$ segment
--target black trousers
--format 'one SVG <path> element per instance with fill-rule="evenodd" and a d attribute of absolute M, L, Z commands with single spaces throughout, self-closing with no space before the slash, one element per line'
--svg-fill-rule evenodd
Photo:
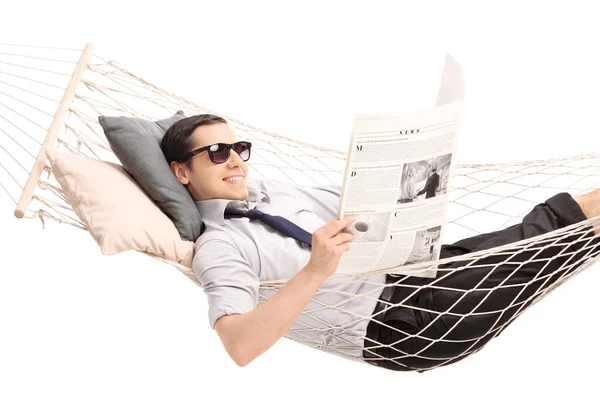
<path fill-rule="evenodd" d="M 566 237 L 550 247 L 539 246 L 495 254 L 473 261 L 462 261 L 441 265 L 436 278 L 426 278 L 387 275 L 387 281 L 401 284 L 384 291 L 380 299 L 386 299 L 388 304 L 379 302 L 367 329 L 363 353 L 364 361 L 389 369 L 402 371 L 415 370 L 422 371 L 458 361 L 479 350 L 514 320 L 513 316 L 528 306 L 547 288 L 563 276 L 572 272 L 584 262 L 600 254 L 600 238 L 593 238 L 593 233 L 588 230 L 574 238 Z M 467 238 L 441 248 L 440 258 L 447 258 L 504 245 L 552 231 L 587 219 L 580 207 L 568 193 L 560 193 L 533 208 L 520 223 L 502 230 Z M 470 268 L 456 269 L 469 263 Z M 476 286 L 477 290 L 464 292 Z M 378 310 L 387 310 L 379 314 Z"/>

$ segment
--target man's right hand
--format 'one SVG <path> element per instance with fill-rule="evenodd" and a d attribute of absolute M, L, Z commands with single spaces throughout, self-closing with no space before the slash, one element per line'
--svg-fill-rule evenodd
<path fill-rule="evenodd" d="M 348 242 L 354 240 L 354 235 L 343 231 L 348 226 L 355 221 L 355 218 L 347 215 L 344 219 L 331 221 L 315 231 L 312 235 L 312 247 L 310 259 L 306 267 L 318 275 L 324 280 L 333 274 L 338 266 L 342 253 L 350 249 Z"/>

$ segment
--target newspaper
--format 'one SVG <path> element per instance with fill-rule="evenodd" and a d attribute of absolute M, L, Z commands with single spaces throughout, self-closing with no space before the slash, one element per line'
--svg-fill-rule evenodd
<path fill-rule="evenodd" d="M 418 268 L 418 264 L 439 259 L 448 200 L 448 185 L 451 178 L 464 93 L 464 85 L 461 66 L 447 54 L 435 108 L 406 113 L 355 114 L 338 214 L 339 219 L 351 214 L 357 220 L 346 229 L 355 235 L 355 240 L 350 243 L 350 250 L 342 254 L 337 273 L 375 270 L 403 266 L 394 273 L 424 277 L 436 277 L 436 268 L 430 264 L 426 269 Z"/>

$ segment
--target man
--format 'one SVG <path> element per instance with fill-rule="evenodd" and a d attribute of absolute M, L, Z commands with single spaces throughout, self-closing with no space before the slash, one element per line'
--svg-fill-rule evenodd
<path fill-rule="evenodd" d="M 439 184 L 439 176 L 436 171 L 437 171 L 437 167 L 433 164 L 432 170 L 432 174 L 428 178 L 425 185 L 422 190 L 417 193 L 417 196 L 419 196 L 426 192 L 426 199 L 434 197 Z"/>
<path fill-rule="evenodd" d="M 419 347 L 418 337 L 398 345 L 381 347 L 378 343 L 391 344 L 408 335 L 395 329 L 387 330 L 379 322 L 410 331 L 423 328 L 422 321 L 431 320 L 429 315 L 406 314 L 406 308 L 391 308 L 381 313 L 387 303 L 397 304 L 412 294 L 406 287 L 382 290 L 383 283 L 406 278 L 377 275 L 368 276 L 361 280 L 341 283 L 333 279 L 326 281 L 336 270 L 342 253 L 348 250 L 354 236 L 344 231 L 354 218 L 336 219 L 340 188 L 336 184 L 311 189 L 269 180 L 257 181 L 249 180 L 250 143 L 240 141 L 224 119 L 205 113 L 178 121 L 166 132 L 161 144 L 165 157 L 177 179 L 186 187 L 198 206 L 206 228 L 196 242 L 193 268 L 209 300 L 209 323 L 215 329 L 228 353 L 238 366 L 244 366 L 266 351 L 287 332 L 315 344 L 321 348 L 392 369 L 404 370 L 435 366 L 438 360 L 422 362 L 421 357 L 401 363 L 395 361 L 396 353 Z M 443 258 L 532 236 L 600 214 L 600 190 L 590 194 L 573 198 L 564 193 L 537 207 L 517 226 L 464 240 L 442 249 Z M 259 211 L 286 218 L 311 234 L 312 244 L 308 246 L 298 239 L 283 234 L 262 222 L 240 217 Z M 459 359 L 464 349 L 460 341 L 428 350 L 443 357 Z M 447 286 L 470 285 L 471 271 L 463 270 L 456 274 L 447 274 Z M 458 333 L 471 340 L 472 333 L 489 330 L 490 320 L 483 318 Z M 288 280 L 274 295 L 268 288 L 258 290 L 262 280 Z M 454 316 L 432 325 L 438 338 L 448 332 L 443 329 Z M 514 279 L 531 280 L 540 267 L 532 264 L 526 272 Z M 410 283 L 424 286 L 432 280 L 410 277 Z M 448 295 L 429 287 L 428 296 Z M 336 309 L 319 306 L 323 304 L 336 304 Z M 495 305 L 504 306 L 503 302 L 495 299 Z M 372 320 L 363 317 L 378 313 Z M 431 310 L 440 305 L 427 304 Z M 318 329 L 305 329 L 308 325 Z"/>

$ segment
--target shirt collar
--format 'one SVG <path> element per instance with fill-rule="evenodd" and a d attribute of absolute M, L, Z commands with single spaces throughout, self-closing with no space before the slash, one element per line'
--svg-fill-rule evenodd
<path fill-rule="evenodd" d="M 244 210 L 248 210 L 255 207 L 254 203 L 258 203 L 263 202 L 270 203 L 270 198 L 266 192 L 262 181 L 248 178 L 247 181 L 248 197 L 244 201 L 224 199 L 215 199 L 196 201 L 194 202 L 200 213 L 203 222 L 212 222 L 222 226 L 225 224 L 224 212 L 226 208 L 232 208 Z"/>

